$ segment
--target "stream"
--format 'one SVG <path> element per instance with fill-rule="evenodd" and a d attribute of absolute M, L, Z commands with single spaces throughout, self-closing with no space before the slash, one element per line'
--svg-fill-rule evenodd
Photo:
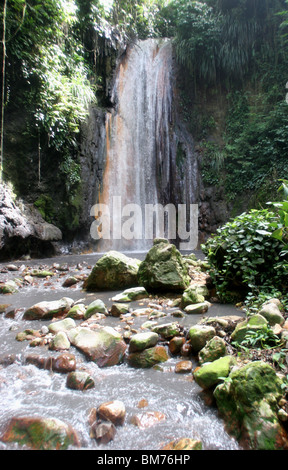
<path fill-rule="evenodd" d="M 89 372 L 95 382 L 95 387 L 85 391 L 71 390 L 67 388 L 65 374 L 39 369 L 33 365 L 24 365 L 24 359 L 27 354 L 58 354 L 40 346 L 31 348 L 28 341 L 19 342 L 15 340 L 16 334 L 28 328 L 40 329 L 43 324 L 48 325 L 52 321 L 27 321 L 22 319 L 25 309 L 43 300 L 57 300 L 63 297 L 69 297 L 76 301 L 81 299 L 86 306 L 97 298 L 102 299 L 108 308 L 112 305 L 112 296 L 120 292 L 108 292 L 88 293 L 82 290 L 82 282 L 68 288 L 62 286 L 65 279 L 75 273 L 87 275 L 101 254 L 66 255 L 48 259 L 0 263 L 0 281 L 22 276 L 21 272 L 28 267 L 49 269 L 54 265 L 67 266 L 67 270 L 57 270 L 57 274 L 49 279 L 35 279 L 33 284 L 22 286 L 16 294 L 0 295 L 0 304 L 9 304 L 9 310 L 15 309 L 14 319 L 4 314 L 0 314 L 0 356 L 15 355 L 17 360 L 7 366 L 0 366 L 0 435 L 8 422 L 13 416 L 28 416 L 55 417 L 71 424 L 80 437 L 82 450 L 158 450 L 171 441 L 182 437 L 202 440 L 203 450 L 240 450 L 238 443 L 225 432 L 224 425 L 215 408 L 205 404 L 200 387 L 193 381 L 192 374 L 175 374 L 175 364 L 181 360 L 180 356 L 171 358 L 159 367 L 148 369 L 133 369 L 125 361 L 119 365 L 100 369 L 94 362 L 88 362 L 82 354 L 71 346 L 70 352 L 76 355 L 77 366 Z M 108 444 L 100 445 L 90 437 L 88 419 L 91 409 L 111 400 L 120 400 L 125 404 L 126 418 L 123 426 L 117 427 L 116 437 Z M 147 400 L 147 405 L 144 411 L 157 411 L 165 414 L 166 419 L 146 429 L 141 429 L 131 423 L 131 417 L 142 411 L 139 407 L 140 400 Z M 233 306 L 213 304 L 205 316 L 244 315 Z M 175 320 L 186 328 L 196 324 L 204 315 L 186 315 Z M 109 316 L 98 322 L 118 328 L 124 326 L 120 319 Z M 163 307 L 166 315 L 156 320 L 160 323 L 175 321 L 170 307 Z M 0 441 L 0 450 L 23 450 L 16 444 L 7 444 Z M 135 317 L 133 328 L 139 329 L 147 317 Z M 146 300 L 131 303 L 131 308 L 138 308 L 146 304 Z M 20 270 L 3 272 L 8 264 L 16 265 Z M 128 254 L 139 259 L 144 259 L 145 253 Z"/>

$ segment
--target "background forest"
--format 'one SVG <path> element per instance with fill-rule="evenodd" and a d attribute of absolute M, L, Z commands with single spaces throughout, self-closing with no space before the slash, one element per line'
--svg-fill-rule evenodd
<path fill-rule="evenodd" d="M 277 200 L 279 180 L 288 176 L 288 105 L 286 101 L 288 74 L 288 8 L 286 0 L 208 0 L 204 1 L 170 0 L 116 0 L 109 2 L 95 0 L 5 0 L 1 12 L 2 38 L 1 63 L 2 102 L 1 111 L 1 178 L 12 183 L 16 194 L 35 204 L 49 222 L 53 222 L 67 234 L 79 229 L 79 212 L 81 208 L 81 167 L 79 161 L 79 145 L 81 141 L 81 124 L 85 121 L 90 105 L 106 108 L 111 106 L 109 86 L 117 58 L 132 41 L 151 37 L 168 37 L 173 40 L 176 60 L 180 110 L 190 133 L 195 139 L 200 157 L 203 184 L 222 188 L 235 216 L 243 208 L 259 208 L 270 200 Z"/>

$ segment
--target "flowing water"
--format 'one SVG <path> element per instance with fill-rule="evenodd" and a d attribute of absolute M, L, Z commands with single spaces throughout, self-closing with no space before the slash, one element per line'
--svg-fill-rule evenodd
<path fill-rule="evenodd" d="M 99 197 L 99 203 L 106 206 L 109 210 L 110 224 L 106 221 L 102 239 L 99 244 L 99 248 L 102 252 L 112 248 L 120 251 L 127 250 L 144 250 L 150 247 L 155 236 L 164 234 L 157 232 L 146 234 L 151 226 L 145 216 L 145 206 L 159 204 L 158 185 L 159 171 L 161 167 L 161 180 L 169 180 L 169 175 L 162 174 L 165 168 L 169 170 L 169 166 L 162 163 L 170 160 L 170 141 L 169 128 L 171 120 L 172 94 L 172 46 L 170 41 L 150 39 L 144 41 L 139 41 L 129 49 L 119 63 L 112 99 L 115 103 L 115 109 L 106 116 L 106 163 L 103 181 L 103 189 Z M 123 226 L 123 216 L 126 223 L 126 232 Z M 112 240 L 105 239 L 108 235 Z"/>
<path fill-rule="evenodd" d="M 42 346 L 34 348 L 30 347 L 28 341 L 16 342 L 15 337 L 18 332 L 28 328 L 40 329 L 43 324 L 47 325 L 52 321 L 26 321 L 22 319 L 24 310 L 39 301 L 60 299 L 65 296 L 82 301 L 87 305 L 97 298 L 103 299 L 108 308 L 112 303 L 111 298 L 116 292 L 86 293 L 81 288 L 81 283 L 69 288 L 61 287 L 65 278 L 74 272 L 88 274 L 100 254 L 67 256 L 46 260 L 14 263 L 19 266 L 19 271 L 0 274 L 1 280 L 20 276 L 26 267 L 51 267 L 53 263 L 67 264 L 70 271 L 59 271 L 49 280 L 35 279 L 34 284 L 22 287 L 18 293 L 10 295 L 0 295 L 0 304 L 9 303 L 11 309 L 16 308 L 15 318 L 9 318 L 4 314 L 0 315 L 0 331 L 1 357 L 11 354 L 16 356 L 16 361 L 6 367 L 0 365 L 0 435 L 9 419 L 15 416 L 33 416 L 56 417 L 72 425 L 80 437 L 82 450 L 157 450 L 172 440 L 183 437 L 202 440 L 204 450 L 239 450 L 238 444 L 225 432 L 223 422 L 218 416 L 216 409 L 205 404 L 200 387 L 193 381 L 191 372 L 183 375 L 175 373 L 174 368 L 180 358 L 172 357 L 158 369 L 136 369 L 129 367 L 125 361 L 120 365 L 104 368 L 100 368 L 92 362 L 87 361 L 80 352 L 71 347 L 70 352 L 76 355 L 77 368 L 83 368 L 91 374 L 95 382 L 95 388 L 85 391 L 70 390 L 66 386 L 66 375 L 46 370 L 42 370 L 32 365 L 24 365 L 24 359 L 29 354 L 56 355 Z M 124 402 L 127 412 L 124 426 L 118 427 L 115 439 L 108 444 L 99 446 L 89 435 L 88 417 L 91 409 L 105 402 L 116 399 Z M 131 423 L 131 417 L 142 411 L 157 411 L 165 414 L 166 419 L 147 429 L 140 429 Z M 241 315 L 239 311 L 229 306 L 215 305 L 209 309 L 209 316 L 234 314 Z M 176 319 L 186 328 L 198 322 L 202 315 L 191 316 Z M 99 324 L 108 324 L 116 328 L 124 328 L 119 319 L 106 316 Z M 175 321 L 175 317 L 170 316 L 171 309 L 163 308 L 167 315 L 158 322 Z M 5 444 L 0 442 L 0 450 L 19 449 L 16 444 Z M 133 328 L 139 328 L 147 317 L 135 317 Z M 142 399 L 147 400 L 148 406 L 141 410 L 137 406 Z M 144 253 L 132 254 L 139 259 L 143 259 Z M 133 308 L 141 306 L 142 301 L 132 303 Z"/>

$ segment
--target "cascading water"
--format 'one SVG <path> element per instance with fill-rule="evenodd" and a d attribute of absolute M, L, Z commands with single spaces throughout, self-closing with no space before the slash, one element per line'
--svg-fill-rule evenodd
<path fill-rule="evenodd" d="M 162 174 L 165 169 L 169 172 L 169 165 L 163 165 L 164 161 L 168 162 L 170 157 L 170 136 L 169 130 L 171 122 L 172 96 L 172 46 L 170 40 L 161 40 L 149 39 L 137 43 L 127 51 L 125 57 L 120 60 L 112 98 L 115 103 L 115 110 L 107 114 L 106 123 L 106 165 L 103 180 L 103 189 L 99 197 L 99 203 L 108 206 L 111 225 L 102 226 L 102 238 L 98 245 L 98 251 L 105 251 L 112 248 L 121 251 L 144 250 L 152 246 L 152 237 L 162 235 L 154 231 L 153 235 L 148 239 L 145 215 L 145 204 L 156 205 L 159 201 L 158 184 L 160 167 L 162 179 L 169 180 L 169 174 Z M 109 233 L 107 237 L 107 227 Z"/>

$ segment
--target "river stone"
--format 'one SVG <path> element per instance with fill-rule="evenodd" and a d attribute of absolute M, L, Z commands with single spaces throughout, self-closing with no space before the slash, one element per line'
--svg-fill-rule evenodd
<path fill-rule="evenodd" d="M 140 261 L 136 259 L 127 257 L 126 255 L 116 251 L 110 251 L 98 260 L 84 284 L 84 288 L 88 291 L 110 290 L 114 290 L 136 286 L 138 285 L 137 278 L 137 274 L 140 263 Z"/>
<path fill-rule="evenodd" d="M 66 382 L 66 387 L 70 389 L 80 390 L 82 391 L 90 389 L 94 387 L 95 383 L 92 377 L 87 372 L 83 371 L 76 370 L 71 372 L 67 375 Z"/>
<path fill-rule="evenodd" d="M 159 337 L 157 333 L 151 332 L 145 332 L 141 333 L 138 333 L 131 337 L 129 345 L 129 353 L 131 353 L 139 351 L 143 351 L 143 350 L 154 346 L 157 344 Z"/>
<path fill-rule="evenodd" d="M 205 390 L 213 387 L 219 383 L 223 377 L 227 377 L 230 373 L 232 366 L 236 364 L 236 359 L 232 356 L 224 356 L 212 362 L 206 363 L 199 367 L 195 369 L 193 374 L 195 382 L 202 388 Z"/>
<path fill-rule="evenodd" d="M 242 322 L 238 323 L 235 329 L 231 335 L 231 340 L 240 343 L 244 340 L 246 335 L 248 331 L 258 331 L 258 330 L 263 328 L 264 327 L 269 323 L 267 321 L 262 315 L 256 314 L 250 317 Z"/>
<path fill-rule="evenodd" d="M 97 299 L 90 303 L 84 315 L 84 318 L 87 319 L 89 318 L 96 313 L 102 313 L 106 315 L 107 314 L 108 316 L 108 311 L 103 301 L 99 299 Z"/>
<path fill-rule="evenodd" d="M 190 304 L 185 307 L 184 309 L 185 313 L 190 314 L 202 314 L 206 312 L 207 312 L 210 305 L 210 303 L 206 301 L 203 302 L 194 304 Z"/>
<path fill-rule="evenodd" d="M 278 306 L 275 302 L 271 301 L 273 302 L 267 302 L 263 305 L 262 306 L 259 312 L 259 314 L 263 316 L 268 322 L 270 326 L 274 326 L 276 324 L 284 325 L 285 320 Z"/>
<path fill-rule="evenodd" d="M 97 416 L 101 419 L 107 420 L 111 422 L 116 426 L 125 424 L 124 423 L 126 414 L 126 411 L 124 403 L 118 400 L 115 400 L 107 402 L 101 404 L 97 409 Z"/>
<path fill-rule="evenodd" d="M 122 361 L 126 348 L 126 344 L 121 335 L 114 328 L 107 326 L 105 327 L 101 327 L 96 330 L 92 330 L 85 327 L 78 327 L 68 331 L 68 337 L 71 343 L 84 354 L 87 358 L 94 362 L 100 367 L 116 365 Z"/>
<path fill-rule="evenodd" d="M 198 355 L 199 363 L 202 364 L 206 362 L 212 362 L 218 359 L 223 356 L 225 356 L 227 352 L 226 349 L 226 345 L 225 341 L 221 338 L 217 336 L 214 336 L 211 340 L 207 342 L 204 348 L 199 351 Z"/>
<path fill-rule="evenodd" d="M 50 319 L 58 316 L 62 316 L 68 313 L 74 303 L 73 299 L 65 297 L 57 301 L 43 301 L 36 304 L 28 309 L 24 312 L 23 319 L 27 320 L 46 319 Z"/>
<path fill-rule="evenodd" d="M 145 287 L 147 291 L 177 291 L 184 291 L 189 286 L 190 280 L 187 264 L 180 253 L 174 245 L 166 242 L 161 241 L 158 243 L 154 243 L 153 247 L 148 252 L 144 261 L 140 265 L 138 272 L 138 279 L 139 285 Z"/>
<path fill-rule="evenodd" d="M 4 442 L 16 442 L 20 445 L 25 446 L 34 450 L 66 450 L 70 445 L 78 447 L 80 445 L 78 436 L 71 426 L 56 418 L 46 418 L 36 417 L 15 417 L 11 419 L 4 433 L 0 439 Z"/>
<path fill-rule="evenodd" d="M 277 418 L 278 402 L 283 395 L 282 381 L 278 376 L 274 368 L 268 364 L 262 361 L 254 361 L 238 369 L 233 370 L 229 376 L 229 380 L 222 383 L 215 388 L 214 394 L 219 412 L 224 419 L 227 430 L 246 448 L 258 450 L 275 450 L 283 449 L 287 450 L 288 444 L 287 433 Z"/>
<path fill-rule="evenodd" d="M 59 332 L 64 332 L 76 327 L 76 325 L 75 321 L 71 318 L 65 318 L 65 319 L 58 321 L 53 322 L 47 326 L 50 333 L 56 334 Z"/>
<path fill-rule="evenodd" d="M 186 360 L 182 360 L 184 361 L 179 361 L 175 366 L 175 373 L 181 374 L 182 373 L 187 373 L 192 371 L 192 367 L 193 367 L 192 361 Z"/>
<path fill-rule="evenodd" d="M 52 350 L 68 350 L 70 347 L 70 342 L 68 338 L 66 333 L 63 331 L 59 331 L 51 341 L 49 344 L 49 349 Z"/>
<path fill-rule="evenodd" d="M 18 290 L 18 286 L 16 282 L 12 280 L 11 280 L 4 282 L 0 283 L 0 294 L 13 294 L 17 292 Z"/>
<path fill-rule="evenodd" d="M 181 349 L 185 342 L 185 338 L 181 336 L 174 336 L 169 342 L 168 348 L 169 346 L 169 351 L 174 355 L 180 353 Z"/>
<path fill-rule="evenodd" d="M 132 416 L 131 421 L 131 423 L 137 426 L 138 428 L 143 429 L 149 428 L 162 421 L 166 419 L 166 415 L 161 412 L 157 411 L 145 411 L 147 412 L 138 413 Z"/>
<path fill-rule="evenodd" d="M 191 346 L 193 351 L 197 353 L 202 349 L 205 347 L 206 343 L 210 340 L 215 336 L 216 336 L 216 332 L 215 328 L 211 326 L 201 325 L 195 325 L 189 329 L 189 333 L 188 334 L 190 341 Z"/>
<path fill-rule="evenodd" d="M 127 358 L 129 365 L 133 367 L 144 368 L 148 368 L 152 367 L 157 364 L 167 361 L 169 358 L 166 350 L 164 346 L 154 346 L 156 347 L 149 348 L 139 352 L 130 353 Z"/>
<path fill-rule="evenodd" d="M 129 305 L 125 303 L 115 303 L 111 306 L 110 313 L 113 317 L 118 317 L 124 314 L 129 313 Z"/>
<path fill-rule="evenodd" d="M 140 300 L 148 297 L 148 293 L 144 287 L 137 287 L 133 288 L 125 289 L 122 293 L 115 295 L 117 296 L 112 297 L 112 301 L 115 302 L 130 302 Z"/>
<path fill-rule="evenodd" d="M 181 439 L 173 441 L 161 448 L 161 450 L 171 450 L 175 451 L 177 450 L 181 451 L 186 450 L 202 450 L 202 443 L 200 440 L 196 440 L 189 438 L 181 438 Z"/>
<path fill-rule="evenodd" d="M 95 438 L 97 442 L 99 445 L 103 445 L 107 444 L 112 440 L 113 440 L 116 434 L 116 429 L 115 425 L 111 422 L 106 421 L 102 422 L 100 422 L 96 421 L 91 427 L 90 432 L 90 436 L 91 438 Z"/>
<path fill-rule="evenodd" d="M 178 323 L 164 323 L 166 324 L 157 325 L 152 328 L 152 331 L 157 333 L 158 334 L 163 338 L 168 339 L 170 339 L 175 336 L 178 336 L 180 332 L 180 327 Z"/>
<path fill-rule="evenodd" d="M 86 308 L 84 304 L 75 304 L 69 311 L 67 314 L 67 317 L 72 318 L 75 320 L 83 319 L 85 314 Z"/>

